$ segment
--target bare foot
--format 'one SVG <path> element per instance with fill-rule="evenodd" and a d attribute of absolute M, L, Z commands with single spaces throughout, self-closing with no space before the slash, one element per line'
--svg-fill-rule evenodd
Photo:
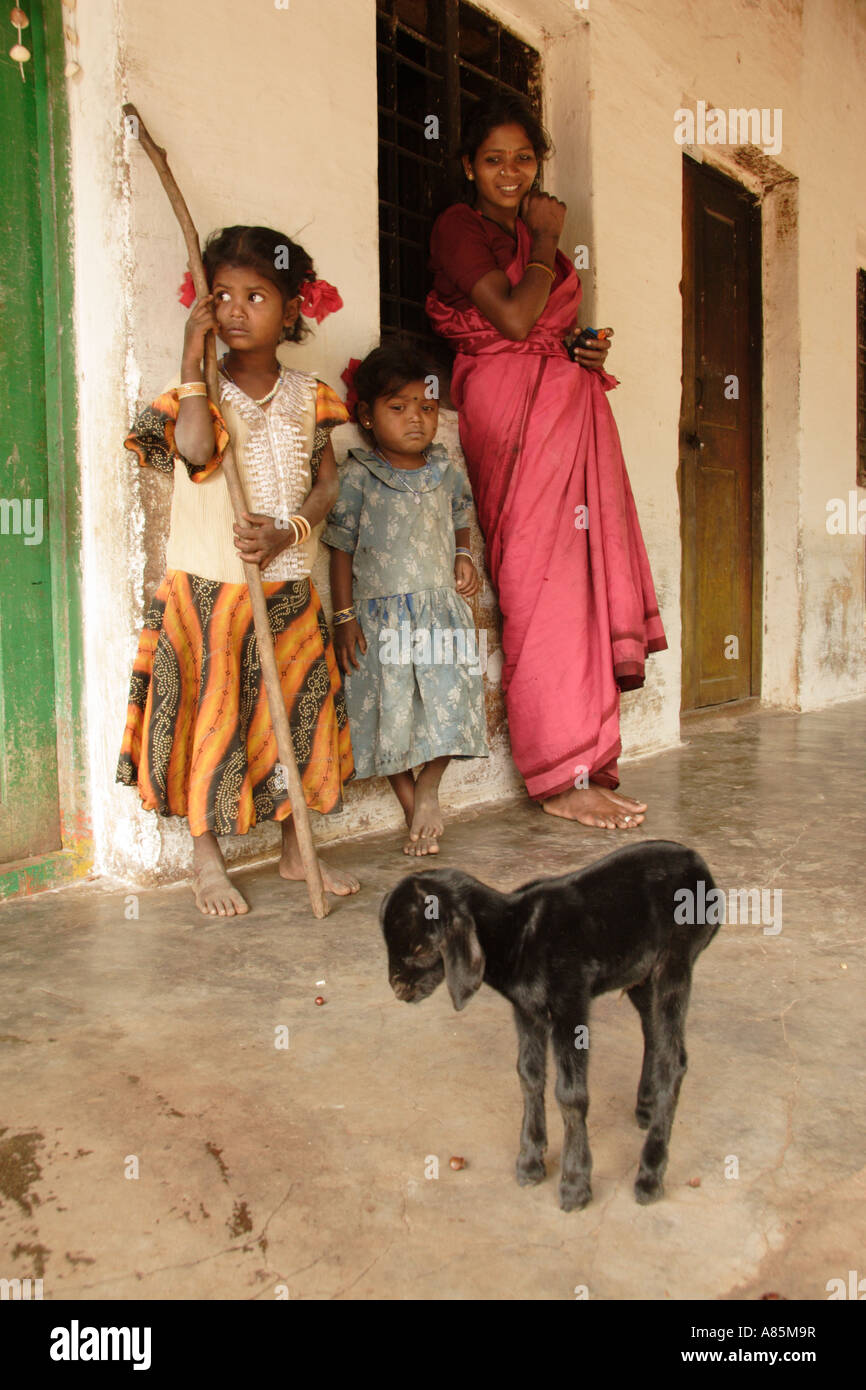
<path fill-rule="evenodd" d="M 405 771 L 395 774 L 389 775 L 388 779 L 402 807 L 407 828 L 411 827 L 414 810 L 415 792 L 415 780 L 411 771 Z"/>
<path fill-rule="evenodd" d="M 444 821 L 438 799 L 438 788 L 447 758 L 433 760 L 423 768 L 415 782 L 414 810 L 409 830 L 409 838 L 404 847 L 404 854 L 418 856 L 438 854 L 439 850 L 438 840 L 444 830 Z"/>
<path fill-rule="evenodd" d="M 545 812 L 595 828 L 634 830 L 644 819 L 639 803 L 593 785 L 585 789 L 572 788 L 546 799 L 542 804 Z"/>
<path fill-rule="evenodd" d="M 205 915 L 234 916 L 248 913 L 249 907 L 242 895 L 232 884 L 227 875 L 222 854 L 215 835 L 210 831 L 193 838 L 194 856 L 194 868 L 193 881 L 196 903 L 200 911 Z"/>
<path fill-rule="evenodd" d="M 296 881 L 305 879 L 305 875 L 292 816 L 282 822 L 282 852 L 277 871 L 284 879 Z M 330 867 L 317 855 L 325 891 L 340 896 L 350 895 L 359 891 L 361 884 L 353 875 Z"/>
<path fill-rule="evenodd" d="M 647 803 L 640 802 L 617 791 L 602 787 L 597 788 L 615 804 L 625 809 L 626 813 L 634 817 L 636 813 L 641 813 L 647 811 Z"/>

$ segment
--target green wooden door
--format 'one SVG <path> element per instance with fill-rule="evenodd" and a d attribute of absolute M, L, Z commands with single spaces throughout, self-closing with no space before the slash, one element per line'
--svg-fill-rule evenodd
<path fill-rule="evenodd" d="M 46 423 L 46 375 L 42 257 L 43 215 L 37 134 L 35 61 L 24 65 L 24 81 L 5 44 L 0 52 L 0 147 L 4 163 L 0 203 L 0 723 L 3 735 L 0 756 L 0 865 L 61 848 L 59 808 L 49 529 Z M 24 30 L 24 43 L 40 52 L 31 30 Z M 41 22 L 37 12 L 26 6 L 35 25 Z"/>

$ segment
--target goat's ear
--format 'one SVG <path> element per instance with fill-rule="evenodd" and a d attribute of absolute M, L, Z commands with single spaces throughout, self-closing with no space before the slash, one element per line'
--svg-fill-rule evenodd
<path fill-rule="evenodd" d="M 485 957 L 476 933 L 474 921 L 468 913 L 455 910 L 445 931 L 440 948 L 444 964 L 446 981 L 455 1009 L 460 1012 L 472 996 L 479 989 L 484 977 Z"/>

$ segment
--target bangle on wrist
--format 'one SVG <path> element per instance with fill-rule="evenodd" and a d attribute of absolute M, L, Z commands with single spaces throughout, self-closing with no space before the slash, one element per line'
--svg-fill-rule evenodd
<path fill-rule="evenodd" d="M 295 538 L 289 543 L 295 546 L 306 542 L 310 537 L 312 528 L 308 520 L 300 514 L 294 514 L 284 518 L 276 520 L 276 524 L 279 529 L 286 529 L 291 526 Z"/>
<path fill-rule="evenodd" d="M 462 547 L 457 547 L 455 550 L 455 556 L 466 556 L 475 566 L 475 562 L 471 552 L 468 548 Z"/>
<path fill-rule="evenodd" d="M 177 395 L 179 400 L 194 396 L 207 396 L 207 389 L 204 381 L 191 381 L 181 383 L 177 388 Z"/>
<path fill-rule="evenodd" d="M 353 605 L 349 607 L 335 612 L 332 621 L 334 626 L 340 625 L 356 618 L 354 607 Z"/>

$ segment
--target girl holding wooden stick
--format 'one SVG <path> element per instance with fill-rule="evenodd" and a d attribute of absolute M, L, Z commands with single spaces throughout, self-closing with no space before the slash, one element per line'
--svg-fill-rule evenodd
<path fill-rule="evenodd" d="M 307 805 L 325 814 L 340 809 L 343 783 L 354 774 L 342 682 L 322 607 L 310 577 L 320 526 L 336 499 L 339 485 L 329 431 L 349 417 L 336 393 L 311 375 L 282 366 L 275 352 L 280 341 L 298 342 L 306 331 L 300 319 L 302 298 L 316 277 L 304 249 L 271 228 L 236 226 L 211 236 L 203 257 L 210 293 L 193 306 L 186 326 L 180 381 L 141 413 L 125 443 L 141 463 L 173 475 L 174 487 L 165 577 L 151 601 L 136 657 L 117 781 L 137 786 L 145 809 L 186 817 L 193 840 L 196 903 L 205 915 L 233 916 L 249 909 L 227 875 L 217 835 L 242 834 L 262 819 L 282 822 L 280 875 L 288 879 L 304 878 L 285 777 L 270 724 L 242 559 L 260 566 L 295 754 Z M 206 335 L 212 329 L 229 348 L 220 362 L 220 411 L 208 402 L 201 366 Z M 235 524 L 220 460 L 231 437 L 251 510 Z M 357 879 L 320 863 L 325 890 L 344 896 L 359 890 Z"/>

